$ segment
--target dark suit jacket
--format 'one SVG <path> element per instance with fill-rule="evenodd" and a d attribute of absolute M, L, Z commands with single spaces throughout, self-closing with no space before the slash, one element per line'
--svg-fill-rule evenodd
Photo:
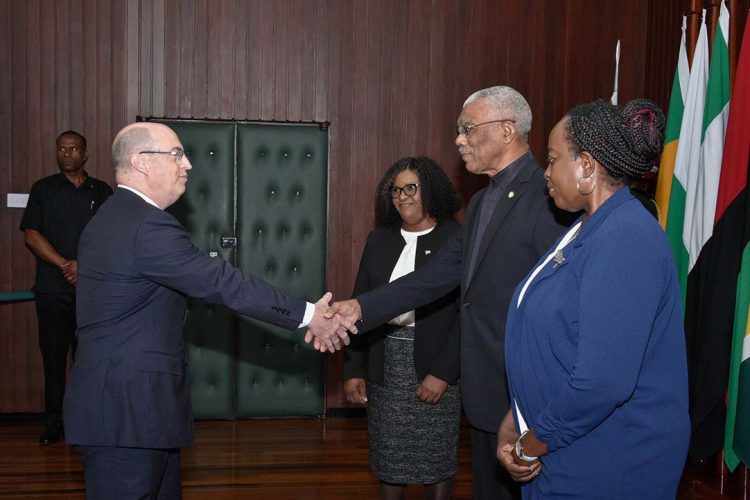
<path fill-rule="evenodd" d="M 421 381 L 427 374 L 431 374 L 450 384 L 456 383 L 459 374 L 458 329 L 456 301 L 458 294 L 458 289 L 425 306 L 415 309 L 414 363 L 418 377 Z M 405 245 L 405 241 L 400 232 L 400 225 L 377 228 L 369 234 L 361 260 L 353 295 L 357 295 L 387 283 Z M 351 345 L 344 350 L 343 380 L 353 378 L 366 378 L 371 381 L 382 384 L 384 380 L 385 338 L 387 327 L 381 326 L 363 336 L 355 336 Z M 415 261 L 415 269 L 419 268 L 431 259 L 452 235 L 458 234 L 460 227 L 456 222 L 448 220 L 440 223 L 428 234 L 418 237 Z"/>
<path fill-rule="evenodd" d="M 516 286 L 556 239 L 563 233 L 570 218 L 557 213 L 547 193 L 542 169 L 531 155 L 526 154 L 521 169 L 496 206 L 479 247 L 475 271 L 470 276 L 468 268 L 475 240 L 475 233 L 484 190 L 477 193 L 470 201 L 460 235 L 453 237 L 431 261 L 418 270 L 388 285 L 358 296 L 363 313 L 361 330 L 366 330 L 393 317 L 403 311 L 413 309 L 446 293 L 460 283 L 460 371 L 463 403 L 466 415 L 473 426 L 487 432 L 497 432 L 501 420 L 510 406 L 504 366 L 504 331 L 509 302 Z"/>
<path fill-rule="evenodd" d="M 119 188 L 102 206 L 83 232 L 79 243 L 77 299 L 78 347 L 64 406 L 65 438 L 70 444 L 170 449 L 190 444 L 193 437 L 193 421 L 186 367 L 183 327 L 186 311 L 186 294 L 224 305 L 238 312 L 289 329 L 296 329 L 304 317 L 305 302 L 284 293 L 260 280 L 247 276 L 221 259 L 208 257 L 193 246 L 186 232 L 173 216 L 149 204 L 132 192 Z"/>

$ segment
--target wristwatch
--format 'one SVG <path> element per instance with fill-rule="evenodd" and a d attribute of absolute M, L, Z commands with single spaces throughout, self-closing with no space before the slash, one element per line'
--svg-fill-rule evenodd
<path fill-rule="evenodd" d="M 528 429 L 522 433 L 518 439 L 515 444 L 515 453 L 521 460 L 532 463 L 538 461 L 540 457 L 526 455 L 523 450 L 522 440 L 529 431 Z"/>

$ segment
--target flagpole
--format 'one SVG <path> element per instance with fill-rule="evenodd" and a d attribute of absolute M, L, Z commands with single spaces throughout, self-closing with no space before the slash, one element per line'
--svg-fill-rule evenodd
<path fill-rule="evenodd" d="M 709 54 L 711 54 L 713 49 L 713 45 L 715 34 L 717 27 L 720 14 L 721 5 L 724 0 L 710 0 L 710 5 L 708 8 L 707 27 L 709 32 Z"/>
<path fill-rule="evenodd" d="M 617 40 L 615 55 L 615 71 L 613 92 L 610 99 L 610 103 L 613 105 L 618 105 L 618 87 L 619 73 L 620 51 L 620 39 Z"/>
<path fill-rule="evenodd" d="M 702 0 L 683 0 L 685 7 L 685 15 L 687 18 L 687 28 L 686 45 L 689 65 L 691 69 L 693 65 L 693 59 L 698 39 L 702 17 L 703 4 Z"/>
<path fill-rule="evenodd" d="M 738 58 L 739 46 L 740 40 L 738 36 L 738 32 L 742 31 L 742 26 L 744 26 L 745 18 L 741 15 L 743 14 L 747 15 L 747 13 L 739 4 L 739 0 L 728 0 L 728 8 L 731 14 L 729 36 L 728 44 L 729 48 L 730 74 L 730 88 L 734 81 L 736 66 Z"/>

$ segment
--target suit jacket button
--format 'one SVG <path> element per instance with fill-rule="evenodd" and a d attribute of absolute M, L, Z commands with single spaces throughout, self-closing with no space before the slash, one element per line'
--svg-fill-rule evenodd
<path fill-rule="evenodd" d="M 463 309 L 464 308 L 468 308 L 471 304 L 470 302 L 466 302 L 462 304 Z"/>

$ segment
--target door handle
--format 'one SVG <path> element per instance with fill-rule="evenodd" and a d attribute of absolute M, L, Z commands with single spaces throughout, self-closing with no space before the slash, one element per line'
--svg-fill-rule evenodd
<path fill-rule="evenodd" d="M 237 238 L 235 237 L 222 237 L 221 240 L 221 247 L 224 248 L 233 248 L 237 246 Z"/>

